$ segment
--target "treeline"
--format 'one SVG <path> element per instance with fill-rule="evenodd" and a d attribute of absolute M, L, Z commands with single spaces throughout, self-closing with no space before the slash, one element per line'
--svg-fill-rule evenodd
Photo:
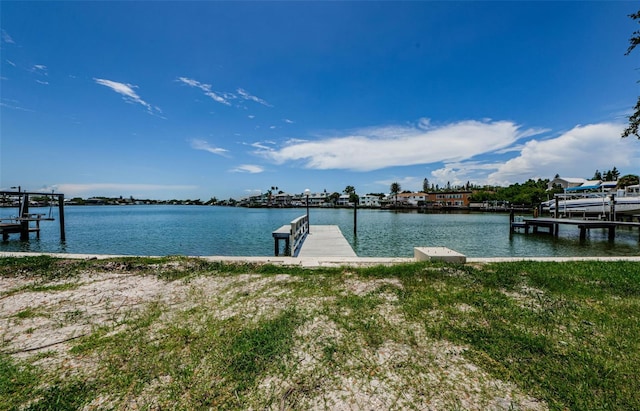
<path fill-rule="evenodd" d="M 526 206 L 536 205 L 553 197 L 554 193 L 561 193 L 563 190 L 559 185 L 548 191 L 547 189 L 550 179 L 540 179 L 536 180 L 530 179 L 521 184 L 517 183 L 513 184 L 507 187 L 491 186 L 486 186 L 474 192 L 469 199 L 473 202 L 506 202 L 516 205 L 528 205 Z"/>

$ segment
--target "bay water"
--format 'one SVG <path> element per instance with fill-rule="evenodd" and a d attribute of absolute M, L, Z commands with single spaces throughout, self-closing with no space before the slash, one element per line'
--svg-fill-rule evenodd
<path fill-rule="evenodd" d="M 20 241 L 18 234 L 11 234 L 9 241 L 0 242 L 0 251 L 20 251 L 91 254 L 223 256 L 272 256 L 274 252 L 272 231 L 306 213 L 305 208 L 291 209 L 156 205 L 137 205 L 133 206 L 65 206 L 66 240 L 61 243 L 57 208 L 31 208 L 30 212 L 51 215 L 56 221 L 42 221 L 40 240 L 32 232 L 29 241 Z M 412 257 L 414 246 L 445 246 L 471 257 L 570 256 L 595 256 L 640 255 L 639 229 L 618 229 L 615 241 L 609 242 L 604 229 L 590 230 L 586 241 L 579 241 L 579 229 L 571 226 L 561 226 L 559 236 L 510 233 L 508 213 L 451 213 L 431 214 L 382 210 L 359 209 L 357 213 L 357 235 L 354 235 L 353 209 L 336 209 L 310 208 L 311 225 L 338 225 L 358 256 L 367 257 Z M 6 218 L 17 213 L 17 208 L 2 208 L 0 218 Z"/>

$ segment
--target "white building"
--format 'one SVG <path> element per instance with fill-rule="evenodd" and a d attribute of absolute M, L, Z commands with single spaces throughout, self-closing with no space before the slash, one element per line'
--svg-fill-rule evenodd
<path fill-rule="evenodd" d="M 381 205 L 380 199 L 377 195 L 373 195 L 368 194 L 360 196 L 359 203 L 360 207 L 366 207 L 379 208 Z"/>
<path fill-rule="evenodd" d="M 573 178 L 567 177 L 565 178 L 559 177 L 552 179 L 548 184 L 548 190 L 552 189 L 554 185 L 560 185 L 563 189 L 580 186 L 587 182 L 587 180 L 582 178 Z"/>

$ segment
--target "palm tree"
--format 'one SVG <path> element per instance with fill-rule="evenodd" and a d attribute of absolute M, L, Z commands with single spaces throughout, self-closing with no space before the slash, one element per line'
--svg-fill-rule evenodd
<path fill-rule="evenodd" d="M 394 208 L 395 207 L 397 207 L 397 194 L 401 191 L 401 187 L 399 183 L 395 182 L 391 184 L 390 189 L 391 193 L 394 194 L 395 198 Z"/>

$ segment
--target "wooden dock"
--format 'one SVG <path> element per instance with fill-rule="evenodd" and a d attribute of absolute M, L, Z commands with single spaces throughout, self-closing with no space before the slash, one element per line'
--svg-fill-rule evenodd
<path fill-rule="evenodd" d="M 640 222 L 628 222 L 618 221 L 596 220 L 568 219 L 564 218 L 523 218 L 519 221 L 511 221 L 511 227 L 512 231 L 521 227 L 528 235 L 530 228 L 536 234 L 540 228 L 547 229 L 549 233 L 557 237 L 559 230 L 559 225 L 565 225 L 576 226 L 580 231 L 580 240 L 585 240 L 587 230 L 592 229 L 608 229 L 608 237 L 612 242 L 615 238 L 616 228 L 621 227 L 635 227 L 640 228 Z"/>
<path fill-rule="evenodd" d="M 306 236 L 298 253 L 298 257 L 358 257 L 342 233 L 337 225 L 313 225 Z"/>
<path fill-rule="evenodd" d="M 284 255 L 296 257 L 357 257 L 357 256 L 340 230 L 338 226 L 334 225 L 319 225 L 309 226 L 308 216 L 304 215 L 295 219 L 289 224 L 284 225 L 271 233 L 274 240 L 274 256 L 280 256 L 280 242 L 284 240 Z"/>

